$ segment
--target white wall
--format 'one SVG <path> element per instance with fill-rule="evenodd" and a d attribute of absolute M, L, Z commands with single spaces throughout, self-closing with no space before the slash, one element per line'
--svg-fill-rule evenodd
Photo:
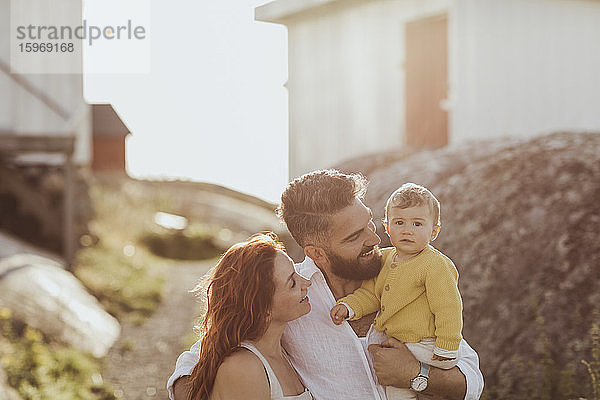
<path fill-rule="evenodd" d="M 324 12 L 320 9 L 309 15 L 295 17 L 287 21 L 289 44 L 289 80 L 287 86 L 289 91 L 290 167 L 290 178 L 315 169 L 329 167 L 346 159 L 399 146 L 404 142 L 405 117 L 404 94 L 404 22 L 426 16 L 446 13 L 449 0 L 382 0 L 384 1 L 338 2 Z"/>
<path fill-rule="evenodd" d="M 16 134 L 69 135 L 75 127 L 77 139 L 74 160 L 77 164 L 86 165 L 91 161 L 91 122 L 89 115 L 83 114 L 82 119 L 75 124 L 70 124 L 69 117 L 75 115 L 82 107 L 86 108 L 83 96 L 83 83 L 81 74 L 31 74 L 19 75 L 19 78 L 24 79 L 32 86 L 49 97 L 70 115 L 65 118 L 54 112 L 38 98 L 26 90 L 7 74 L 0 70 L 0 131 L 8 131 Z M 7 66 L 10 62 L 10 40 L 11 36 L 10 25 L 10 0 L 0 0 L 0 60 Z M 81 15 L 81 9 L 74 8 L 69 10 L 74 16 Z"/>
<path fill-rule="evenodd" d="M 450 95 L 451 101 L 450 126 L 450 142 L 454 143 L 477 138 L 511 136 L 529 136 L 561 130 L 579 131 L 588 130 L 600 131 L 600 1 L 589 0 L 457 0 L 450 12 Z"/>

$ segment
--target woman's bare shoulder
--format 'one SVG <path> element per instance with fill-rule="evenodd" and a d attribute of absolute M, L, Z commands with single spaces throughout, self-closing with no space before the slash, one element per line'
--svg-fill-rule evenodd
<path fill-rule="evenodd" d="M 244 348 L 240 348 L 230 355 L 226 357 L 219 369 L 219 373 L 223 368 L 223 372 L 230 373 L 240 372 L 249 373 L 258 373 L 265 376 L 266 380 L 266 373 L 263 364 L 257 356 L 249 350 Z"/>
<path fill-rule="evenodd" d="M 218 369 L 213 388 L 213 394 L 218 394 L 215 398 L 248 399 L 270 399 L 270 388 L 266 372 L 262 363 L 258 357 L 248 350 L 243 348 L 228 356 L 223 362 Z"/>

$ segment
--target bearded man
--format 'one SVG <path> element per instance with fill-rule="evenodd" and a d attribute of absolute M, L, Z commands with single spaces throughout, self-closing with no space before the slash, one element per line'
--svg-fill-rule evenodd
<path fill-rule="evenodd" d="M 421 376 L 421 365 L 404 344 L 394 339 L 373 345 L 370 339 L 370 328 L 375 317 L 375 312 L 355 321 L 349 321 L 337 326 L 331 321 L 329 311 L 336 301 L 360 287 L 362 282 L 377 276 L 381 268 L 380 239 L 376 232 L 372 211 L 362 203 L 368 182 L 359 174 L 345 174 L 335 170 L 321 170 L 306 174 L 289 183 L 282 195 L 278 212 L 295 240 L 304 250 L 306 258 L 295 266 L 297 272 L 312 283 L 307 292 L 312 308 L 309 313 L 289 323 L 283 335 L 282 342 L 292 364 L 316 400 L 336 399 L 355 400 L 385 400 L 385 389 L 380 385 L 389 385 L 401 388 L 414 388 L 419 397 L 465 400 L 477 400 L 483 389 L 483 377 L 480 371 L 477 353 L 463 340 L 460 345 L 461 357 L 456 367 L 446 370 L 431 367 L 425 379 Z M 198 359 L 200 340 L 178 358 L 175 370 L 167 384 L 171 400 L 186 400 L 187 379 Z M 419 385 L 412 384 L 419 375 Z"/>

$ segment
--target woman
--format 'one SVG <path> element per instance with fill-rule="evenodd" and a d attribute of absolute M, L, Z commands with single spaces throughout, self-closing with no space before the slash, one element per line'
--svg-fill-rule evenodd
<path fill-rule="evenodd" d="M 310 282 L 295 272 L 293 263 L 274 234 L 257 234 L 248 241 L 232 246 L 222 257 L 208 280 L 208 307 L 202 326 L 202 342 L 199 361 L 192 372 L 188 399 L 193 400 L 248 399 L 253 400 L 284 399 L 309 400 L 313 398 L 291 365 L 281 345 L 281 337 L 288 322 L 310 312 L 310 304 L 306 295 Z"/>

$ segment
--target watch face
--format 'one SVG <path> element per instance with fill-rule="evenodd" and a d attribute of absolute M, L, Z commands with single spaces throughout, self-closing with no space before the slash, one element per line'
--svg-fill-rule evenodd
<path fill-rule="evenodd" d="M 417 376 L 412 380 L 411 384 L 411 388 L 416 391 L 422 391 L 426 389 L 428 383 L 428 379 L 425 377 L 421 376 Z"/>

